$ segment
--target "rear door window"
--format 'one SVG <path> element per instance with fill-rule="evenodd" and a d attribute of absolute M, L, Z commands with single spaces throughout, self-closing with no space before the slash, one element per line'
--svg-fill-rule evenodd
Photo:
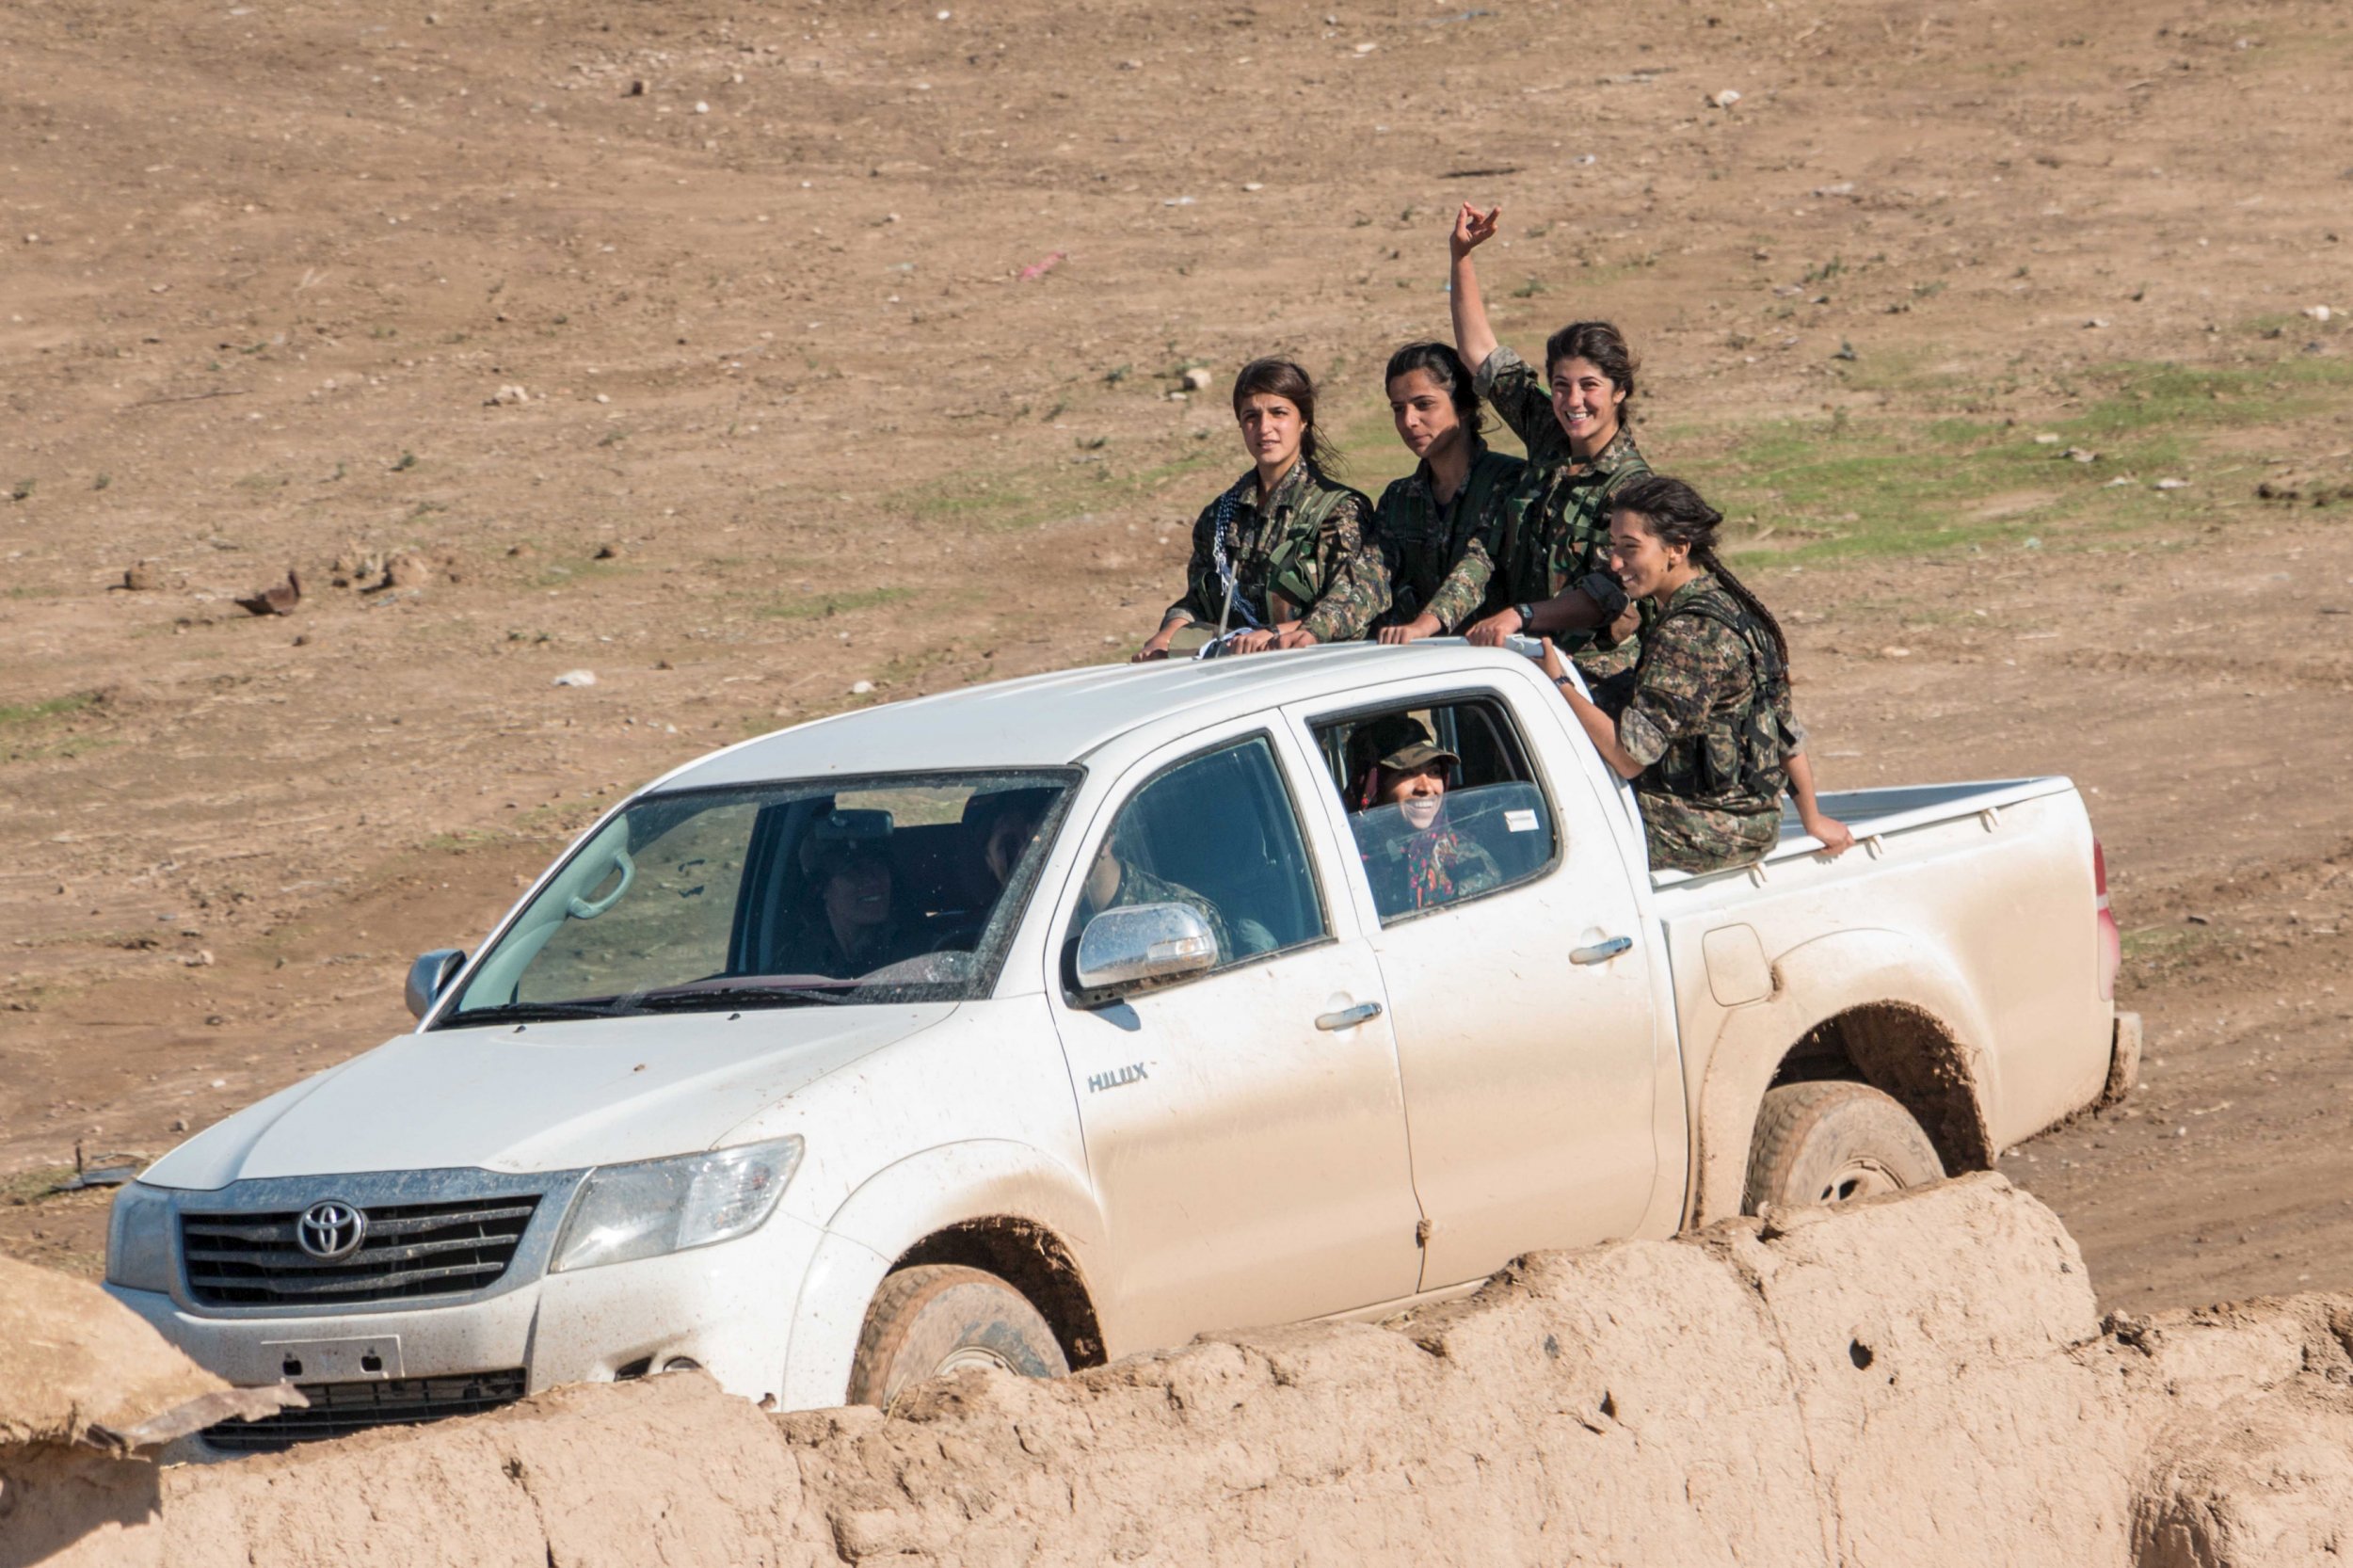
<path fill-rule="evenodd" d="M 1436 700 L 1352 715 L 1315 727 L 1317 744 L 1343 802 L 1381 920 L 1386 925 L 1533 880 L 1558 865 L 1561 848 L 1555 816 L 1522 737 L 1504 705 L 1490 696 Z M 1409 766 L 1383 766 L 1384 759 Z"/>

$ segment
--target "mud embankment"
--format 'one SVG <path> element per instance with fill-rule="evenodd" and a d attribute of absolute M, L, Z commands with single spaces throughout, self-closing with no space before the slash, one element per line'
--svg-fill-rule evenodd
<path fill-rule="evenodd" d="M 1692 1238 L 1534 1256 L 1467 1301 L 1394 1322 L 1232 1334 L 1049 1384 L 971 1373 L 921 1391 L 889 1419 L 865 1409 L 769 1416 L 693 1374 L 558 1391 L 497 1415 L 221 1465 L 163 1468 L 42 1440 L 11 1451 L 0 1501 L 0 1562 L 232 1564 L 961 1563 L 1523 1563 L 2194 1565 L 2307 1562 L 2353 1544 L 2353 1304 L 2315 1297 L 2102 1325 L 2077 1248 L 2048 1210 L 1997 1176 L 1975 1176 L 1903 1200 L 1736 1223 Z"/>

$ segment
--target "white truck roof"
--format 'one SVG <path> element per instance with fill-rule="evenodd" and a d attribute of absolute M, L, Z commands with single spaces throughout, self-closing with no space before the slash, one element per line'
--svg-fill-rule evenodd
<path fill-rule="evenodd" d="M 683 766 L 650 788 L 667 791 L 813 777 L 951 769 L 1066 766 L 1146 726 L 1256 711 L 1331 692 L 1451 669 L 1466 676 L 1529 668 L 1526 658 L 1505 651 L 1474 648 L 1455 639 L 1433 639 L 1403 647 L 1356 644 L 1219 660 L 1102 665 L 984 684 L 847 712 L 761 736 Z"/>

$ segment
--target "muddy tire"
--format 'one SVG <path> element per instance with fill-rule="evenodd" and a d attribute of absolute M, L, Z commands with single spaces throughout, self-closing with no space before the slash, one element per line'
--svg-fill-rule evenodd
<path fill-rule="evenodd" d="M 1767 1092 L 1755 1128 L 1749 1161 L 1743 1212 L 1756 1214 L 1767 1205 L 1797 1207 L 1829 1205 L 1911 1189 L 1944 1179 L 1945 1173 L 1935 1148 L 1914 1118 L 1896 1099 L 1865 1084 L 1840 1080 L 1790 1084 Z"/>
<path fill-rule="evenodd" d="M 958 1265 L 919 1265 L 889 1273 L 871 1305 L 862 1330 L 848 1387 L 848 1401 L 889 1409 L 906 1388 L 930 1379 L 974 1367 L 993 1367 L 1026 1377 L 1060 1377 L 1069 1367 L 1051 1326 L 1020 1293 L 996 1275 Z"/>
<path fill-rule="evenodd" d="M 2100 1096 L 2094 1103 L 2096 1109 L 2105 1109 L 2120 1103 L 2129 1096 L 2137 1086 L 2143 1054 L 2144 1029 L 2141 1017 L 2137 1013 L 2122 1012 L 2116 1015 L 2113 1027 L 2110 1068 Z"/>

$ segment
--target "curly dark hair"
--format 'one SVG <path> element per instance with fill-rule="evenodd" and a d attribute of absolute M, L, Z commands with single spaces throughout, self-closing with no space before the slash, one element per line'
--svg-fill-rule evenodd
<path fill-rule="evenodd" d="M 1785 667 L 1788 660 L 1787 640 L 1777 620 L 1757 596 L 1724 565 L 1716 551 L 1722 517 L 1688 484 L 1671 476 L 1654 473 L 1632 480 L 1610 499 L 1611 509 L 1640 518 L 1647 530 L 1664 545 L 1689 547 L 1693 562 L 1708 571 L 1766 627 Z"/>
<path fill-rule="evenodd" d="M 1620 330 L 1609 321 L 1591 320 L 1572 323 L 1553 334 L 1546 342 L 1545 363 L 1547 379 L 1562 360 L 1583 358 L 1597 367 L 1625 396 L 1618 410 L 1620 424 L 1631 424 L 1635 416 L 1637 360 Z"/>

